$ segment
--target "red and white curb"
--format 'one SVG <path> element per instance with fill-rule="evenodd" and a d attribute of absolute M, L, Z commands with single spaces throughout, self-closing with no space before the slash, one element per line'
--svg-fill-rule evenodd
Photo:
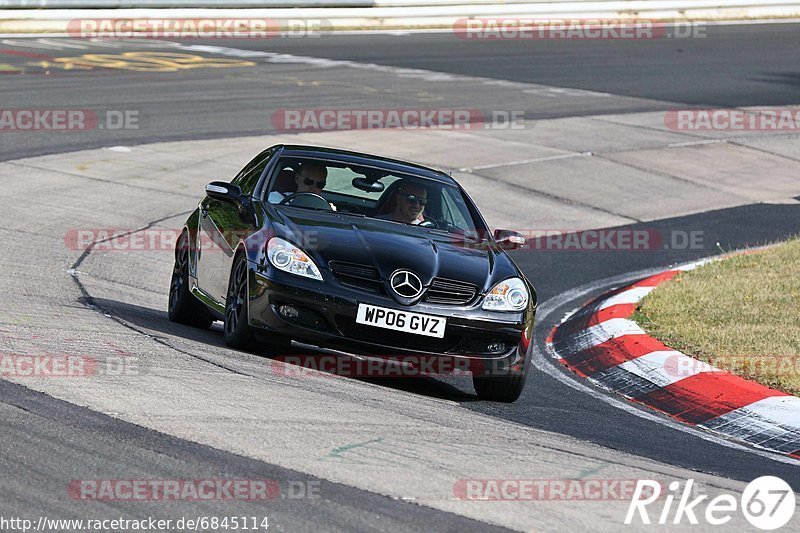
<path fill-rule="evenodd" d="M 633 401 L 662 412 L 681 422 L 706 429 L 729 438 L 746 442 L 756 447 L 785 454 L 800 459 L 800 398 L 742 378 L 702 362 L 670 348 L 647 334 L 630 318 L 640 300 L 661 283 L 672 278 L 682 271 L 691 270 L 706 260 L 663 272 L 622 288 L 609 292 L 568 316 L 552 330 L 547 341 L 559 361 L 577 374 L 602 387 L 620 394 Z"/>

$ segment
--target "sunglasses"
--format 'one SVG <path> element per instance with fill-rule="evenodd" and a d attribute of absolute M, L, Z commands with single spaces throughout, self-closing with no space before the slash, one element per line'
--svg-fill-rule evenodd
<path fill-rule="evenodd" d="M 411 194 L 407 195 L 403 195 L 403 198 L 408 202 L 412 204 L 417 203 L 423 207 L 427 205 L 427 200 L 426 198 Z"/>
<path fill-rule="evenodd" d="M 315 184 L 316 184 L 317 188 L 322 189 L 326 186 L 326 181 L 315 181 L 315 180 L 311 178 L 303 177 L 303 181 L 306 186 L 311 186 Z"/>

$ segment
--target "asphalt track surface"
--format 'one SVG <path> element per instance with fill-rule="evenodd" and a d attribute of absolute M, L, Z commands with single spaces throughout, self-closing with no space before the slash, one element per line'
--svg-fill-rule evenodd
<path fill-rule="evenodd" d="M 328 36 L 250 40 L 182 41 L 190 45 L 200 44 L 378 64 L 611 94 L 609 98 L 527 98 L 501 103 L 503 109 L 524 111 L 527 119 L 663 110 L 680 107 L 776 106 L 800 101 L 796 56 L 800 27 L 797 23 L 761 26 L 708 26 L 705 39 L 546 41 L 465 41 L 449 33 L 403 35 Z M 0 71 L 0 100 L 19 108 L 56 107 L 138 111 L 140 119 L 139 130 L 99 131 L 59 135 L 20 132 L 0 147 L 0 160 L 118 144 L 135 144 L 165 140 L 212 138 L 274 132 L 269 116 L 273 110 L 316 108 L 361 108 L 438 106 L 452 108 L 498 108 L 489 86 L 477 95 L 457 80 L 443 87 L 414 84 L 398 86 L 393 76 L 364 82 L 349 76 L 334 76 L 319 86 L 314 70 L 303 65 L 255 69 L 200 69 L 164 74 L 100 69 L 86 72 L 24 66 L 57 57 L 71 57 L 89 53 L 119 53 L 126 50 L 143 51 L 143 47 L 117 49 L 28 46 L 21 39 L 0 39 L 0 62 L 25 69 L 25 74 Z"/>
<path fill-rule="evenodd" d="M 350 487 L 313 478 L 296 472 L 158 433 L 34 392 L 20 386 L 0 380 L 0 410 L 3 422 L 4 463 L 3 472 L 5 482 L 17 485 L 3 489 L 3 517 L 30 517 L 32 512 L 53 518 L 79 517 L 138 518 L 153 516 L 177 520 L 183 517 L 194 519 L 204 516 L 255 517 L 260 525 L 263 516 L 268 516 L 270 527 L 277 530 L 376 531 L 419 531 L 429 529 L 440 531 L 503 531 L 507 530 L 452 514 L 415 505 L 409 513 L 410 504 Z M 64 501 L 65 489 L 80 469 L 100 471 L 114 470 L 130 479 L 140 479 L 145 470 L 154 479 L 220 479 L 221 473 L 231 479 L 265 479 L 274 481 L 286 497 L 273 500 L 261 509 L 246 501 L 212 502 L 151 502 L 143 514 L 141 502 L 91 502 L 89 506 L 78 504 L 71 508 Z M 319 499 L 305 498 L 306 490 L 325 496 Z M 300 483 L 309 488 L 289 489 L 289 485 L 300 487 Z"/>
<path fill-rule="evenodd" d="M 672 109 L 677 104 L 704 106 L 786 105 L 800 102 L 796 63 L 799 25 L 711 27 L 707 39 L 645 42 L 463 42 L 448 34 L 347 36 L 292 40 L 219 42 L 205 44 L 372 63 L 606 93 L 608 98 L 539 99 L 507 105 L 509 110 L 524 107 L 527 119 Z M 143 126 L 137 130 L 53 134 L 49 132 L 3 134 L 0 160 L 113 145 L 131 145 L 163 140 L 210 138 L 273 132 L 268 119 L 271 110 L 304 107 L 370 107 L 390 99 L 397 108 L 414 101 L 389 84 L 364 86 L 346 78 L 314 90 L 315 69 L 297 66 L 288 69 L 200 70 L 166 74 L 106 71 L 45 73 L 34 69 L 0 77 L 0 97 L 6 106 L 18 108 L 57 107 L 139 110 Z M 255 471 L 274 479 L 299 479 L 296 473 L 133 426 L 6 382 L 0 382 L 0 416 L 8 430 L 0 433 L 4 454 L 4 478 L 18 483 L 23 492 L 1 491 L 9 510 L 22 512 L 32 506 L 55 513 L 70 509 L 63 499 L 63 484 L 77 467 L 62 460 L 117 463 L 122 456 L 133 477 L 144 466 L 161 477 L 212 477 L 220 471 L 251 476 Z M 724 446 L 633 415 L 569 387 L 549 373 L 534 372 L 521 398 L 513 406 L 478 402 L 464 383 L 447 380 L 384 384 L 422 394 L 452 399 L 477 412 L 577 438 L 665 463 L 745 481 L 767 474 L 779 475 L 800 491 L 800 468 Z M 518 252 L 513 256 L 539 289 L 539 300 L 552 311 L 536 327 L 539 346 L 562 314 L 617 283 L 627 274 L 655 269 L 733 249 L 768 243 L 799 233 L 799 206 L 759 204 L 629 226 L 661 230 L 704 231 L 704 247 L 690 251 L 616 252 Z M 302 529 L 326 524 L 327 529 L 484 530 L 485 524 L 324 481 L 326 498 L 311 511 L 305 501 L 301 510 L 288 501 L 269 512 Z M 457 86 L 447 89 L 452 106 L 487 106 L 493 96 L 487 87 L 479 97 Z M 17 40 L 1 49 L 70 57 L 81 51 L 26 48 Z M 134 309 L 116 309 L 127 321 L 155 324 L 164 318 Z M 591 288 L 573 299 L 559 297 L 582 285 Z M 24 56 L 5 54 L 0 60 L 16 66 Z M 31 447 L 32 443 L 51 443 L 49 448 Z M 297 516 L 308 515 L 308 521 L 298 524 Z M 206 337 L 189 331 L 186 336 Z"/>

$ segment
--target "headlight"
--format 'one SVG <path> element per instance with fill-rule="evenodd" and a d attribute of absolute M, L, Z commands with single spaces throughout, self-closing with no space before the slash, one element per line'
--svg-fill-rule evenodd
<path fill-rule="evenodd" d="M 297 275 L 323 281 L 322 276 L 318 268 L 303 250 L 278 237 L 272 237 L 267 244 L 267 256 L 270 263 L 277 269 Z"/>
<path fill-rule="evenodd" d="M 484 299 L 482 306 L 483 310 L 498 311 L 520 311 L 526 308 L 529 300 L 529 296 L 527 288 L 524 282 L 519 278 L 510 278 L 499 283 L 494 286 Z"/>

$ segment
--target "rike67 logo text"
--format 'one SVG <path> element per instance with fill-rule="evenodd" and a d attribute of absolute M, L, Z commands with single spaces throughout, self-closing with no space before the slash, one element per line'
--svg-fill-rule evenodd
<path fill-rule="evenodd" d="M 668 486 L 668 491 L 663 496 L 661 483 L 651 480 L 638 480 L 632 499 L 625 518 L 625 524 L 686 524 L 696 525 L 700 523 L 699 518 L 711 525 L 721 526 L 730 522 L 737 513 L 741 512 L 751 525 L 762 530 L 773 530 L 783 527 L 791 520 L 795 509 L 795 495 L 788 483 L 777 477 L 771 476 L 764 476 L 751 481 L 745 488 L 740 498 L 730 494 L 721 494 L 711 499 L 705 494 L 693 498 L 694 479 L 689 479 L 681 488 L 681 482 L 673 481 Z"/>

